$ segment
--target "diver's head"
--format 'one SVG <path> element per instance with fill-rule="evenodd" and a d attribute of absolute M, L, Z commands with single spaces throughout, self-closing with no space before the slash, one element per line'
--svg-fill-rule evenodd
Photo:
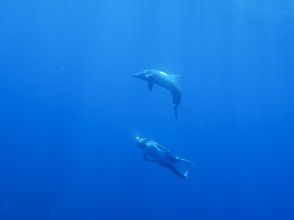
<path fill-rule="evenodd" d="M 136 137 L 136 144 L 138 148 L 144 149 L 146 146 L 146 142 L 147 142 L 146 138 L 144 138 Z"/>

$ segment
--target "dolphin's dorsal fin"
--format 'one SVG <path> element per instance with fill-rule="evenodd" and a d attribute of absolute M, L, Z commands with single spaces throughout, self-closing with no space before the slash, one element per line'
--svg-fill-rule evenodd
<path fill-rule="evenodd" d="M 179 79 L 179 78 L 183 79 L 185 77 L 181 75 L 169 74 L 173 77 Z"/>
<path fill-rule="evenodd" d="M 153 86 L 153 82 L 152 81 L 148 81 L 148 88 L 151 93 Z"/>

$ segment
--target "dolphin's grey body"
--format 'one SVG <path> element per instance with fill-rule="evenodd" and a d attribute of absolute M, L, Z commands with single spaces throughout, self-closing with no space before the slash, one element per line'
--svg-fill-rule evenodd
<path fill-rule="evenodd" d="M 177 109 L 181 101 L 181 93 L 180 88 L 178 82 L 178 78 L 182 78 L 182 76 L 178 75 L 169 74 L 161 71 L 152 69 L 147 69 L 149 70 L 144 70 L 131 76 L 144 80 L 148 82 L 148 87 L 150 92 L 151 90 L 152 92 L 153 84 L 156 84 L 170 91 L 173 97 L 173 108 L 175 113 L 176 119 L 177 117 Z"/>

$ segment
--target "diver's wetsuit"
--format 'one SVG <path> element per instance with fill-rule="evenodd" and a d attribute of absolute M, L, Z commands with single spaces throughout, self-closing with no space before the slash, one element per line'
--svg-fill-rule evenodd
<path fill-rule="evenodd" d="M 173 164 L 174 163 L 166 162 L 165 163 L 161 163 L 159 164 L 171 170 L 173 173 L 182 178 L 186 178 L 186 176 L 177 169 Z"/>
<path fill-rule="evenodd" d="M 155 162 L 162 166 L 167 168 L 171 170 L 173 173 L 182 178 L 186 178 L 187 176 L 187 172 L 183 173 L 179 171 L 175 165 L 177 163 L 181 161 L 183 161 L 183 159 L 173 155 L 170 151 L 165 148 L 157 143 L 153 141 L 145 141 L 143 151 L 143 157 L 146 161 Z"/>

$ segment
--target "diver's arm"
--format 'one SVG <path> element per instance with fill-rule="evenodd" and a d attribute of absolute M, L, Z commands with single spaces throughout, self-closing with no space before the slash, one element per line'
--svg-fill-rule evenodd
<path fill-rule="evenodd" d="M 156 148 L 167 153 L 171 152 L 168 150 L 168 149 L 154 141 L 149 141 L 148 145 L 150 146 L 148 147 L 152 147 L 156 149 Z"/>

